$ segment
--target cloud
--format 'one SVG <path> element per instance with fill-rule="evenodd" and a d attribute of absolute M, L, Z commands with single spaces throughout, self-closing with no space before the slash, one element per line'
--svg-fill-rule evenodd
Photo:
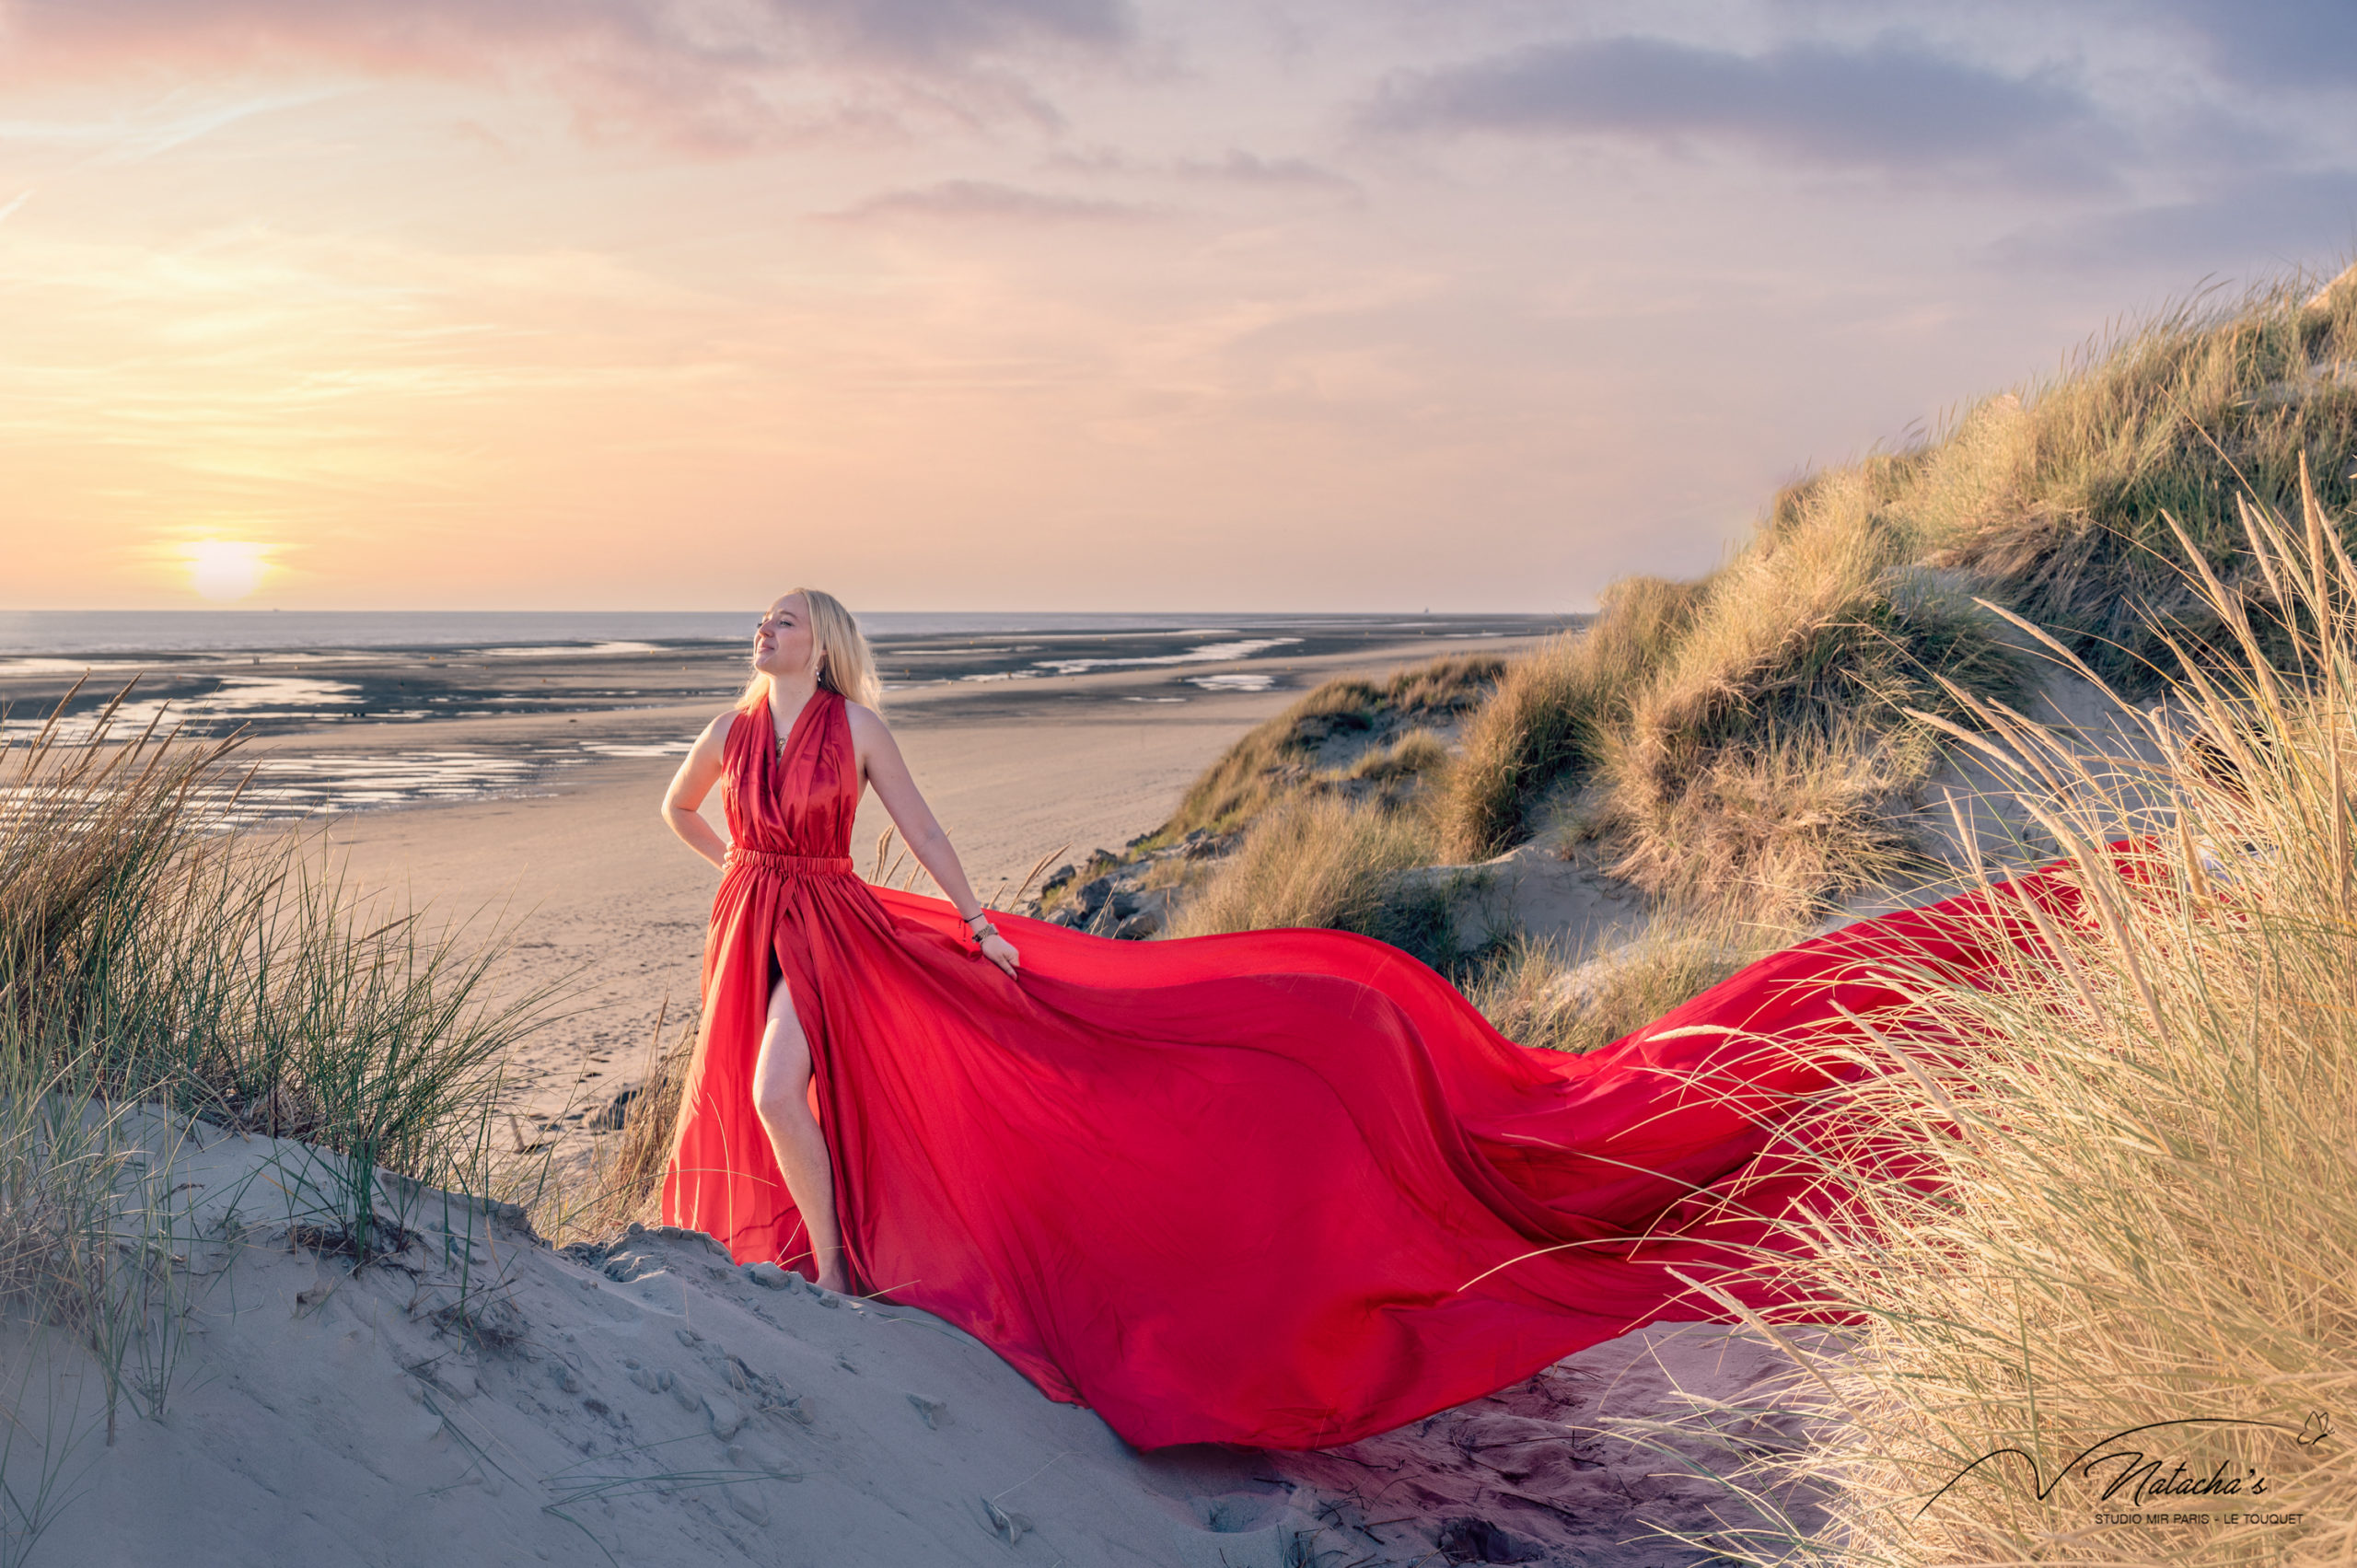
<path fill-rule="evenodd" d="M 2206 270 L 2255 278 L 2302 265 L 2329 277 L 2357 255 L 2357 171 L 2340 169 L 2270 172 L 2247 169 L 2212 182 L 2207 190 L 2172 201 L 2124 207 L 2069 221 L 2026 226 L 1993 242 L 1987 259 L 2001 266 L 2118 271 L 2126 258 L 2185 275 Z"/>
<path fill-rule="evenodd" d="M 1173 166 L 1175 173 L 1186 178 L 1270 189 L 1303 191 L 1319 190 L 1357 194 L 1361 190 L 1357 182 L 1340 173 L 1306 159 L 1295 157 L 1269 158 L 1240 150 L 1232 150 L 1220 159 L 1182 159 Z"/>
<path fill-rule="evenodd" d="M 830 221 L 860 224 L 904 220 L 1028 224 L 1084 222 L 1126 222 L 1151 215 L 1151 209 L 1122 203 L 1039 192 L 991 181 L 953 179 L 922 187 L 888 192 L 845 209 L 819 215 Z"/>
<path fill-rule="evenodd" d="M 192 104 L 177 94 L 174 100 L 143 107 L 100 119 L 0 119 L 0 142 L 94 157 L 122 163 L 159 156 L 251 117 L 314 103 L 336 96 L 331 90 L 313 89 L 235 95 L 215 102 Z"/>
<path fill-rule="evenodd" d="M 2065 173 L 2082 173 L 2085 146 L 2058 147 L 2058 138 L 2103 139 L 2085 95 L 2050 72 L 2016 77 L 1934 53 L 1891 37 L 1856 50 L 1800 41 L 1748 55 L 1649 37 L 1627 36 L 1536 46 L 1471 63 L 1392 79 L 1364 113 L 1367 123 L 1388 131 L 1486 131 L 1612 136 L 1664 143 L 1717 139 L 1826 165 L 1909 169 L 1995 163 L 2019 168 L 2047 161 Z"/>
<path fill-rule="evenodd" d="M 2157 14 L 2174 18 L 2199 37 L 2212 70 L 2223 78 L 2244 85 L 2342 87 L 2357 86 L 2357 7 L 2340 0 L 2170 0 Z"/>
<path fill-rule="evenodd" d="M 1222 185 L 1292 195 L 1322 192 L 1364 199 L 1364 188 L 1353 179 L 1328 166 L 1299 157 L 1268 157 L 1233 147 L 1219 157 L 1184 157 L 1170 159 L 1136 157 L 1112 146 L 1057 147 L 1040 161 L 1043 168 L 1093 180 L 1114 179 L 1155 181 L 1179 180 L 1205 186 Z"/>
<path fill-rule="evenodd" d="M 1127 0 L 0 0 L 0 75 L 44 83 L 135 75 L 331 70 L 370 77 L 408 76 L 533 82 L 555 88 L 588 131 L 640 130 L 717 151 L 793 137 L 875 110 L 797 102 L 822 74 L 867 85 L 912 82 L 935 109 L 967 119 L 1053 117 L 1007 72 L 1011 60 L 1046 51 L 1117 52 L 1133 37 Z"/>

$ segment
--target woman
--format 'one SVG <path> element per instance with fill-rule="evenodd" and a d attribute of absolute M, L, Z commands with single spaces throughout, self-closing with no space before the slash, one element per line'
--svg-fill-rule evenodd
<path fill-rule="evenodd" d="M 699 738 L 664 800 L 673 828 L 724 872 L 706 947 L 703 1026 L 663 1189 L 663 1219 L 716 1235 L 740 1261 L 773 1259 L 819 1281 L 930 1310 L 977 1335 L 1054 1399 L 1088 1404 L 1138 1446 L 1210 1440 L 1305 1448 L 1350 1441 L 1496 1389 L 1580 1349 L 1659 1318 L 1721 1317 L 1689 1280 L 1764 1305 L 1775 1290 L 1742 1270 L 1776 1235 L 1764 1219 L 1808 1198 L 1809 1171 L 1774 1147 L 1799 1098 L 1830 1081 L 1822 1063 L 1788 1047 L 1898 1001 L 1857 967 L 1898 956 L 1970 978 L 1996 962 L 2020 922 L 1968 900 L 1887 917 L 1777 954 L 1617 1044 L 1580 1058 L 1514 1045 L 1434 970 L 1380 942 L 1339 931 L 1278 930 L 1132 945 L 982 910 L 876 711 L 872 661 L 851 617 L 824 593 L 801 588 L 777 600 L 756 631 L 753 683 Z M 946 901 L 862 883 L 846 854 L 857 801 L 872 784 Z M 732 839 L 726 848 L 694 809 L 719 781 Z M 1965 905 L 1997 920 L 1945 919 Z"/>
<path fill-rule="evenodd" d="M 845 851 L 862 788 L 872 784 L 913 854 L 957 907 L 974 911 L 960 921 L 981 952 L 1011 979 L 1018 953 L 989 923 L 943 830 L 917 791 L 890 733 L 876 712 L 881 691 L 865 639 L 840 603 L 823 592 L 798 588 L 776 601 L 755 628 L 751 679 L 735 709 L 714 719 L 695 742 L 664 797 L 664 818 L 689 845 L 725 873 L 707 955 L 704 992 L 709 1040 L 713 1008 L 744 1002 L 749 974 L 719 974 L 723 958 L 745 958 L 754 948 L 720 943 L 726 909 L 738 935 L 767 949 L 766 994 L 759 1040 L 749 1063 L 750 1101 L 791 1202 L 784 1210 L 757 1194 L 772 1183 L 757 1159 L 749 1172 L 723 1167 L 719 1234 L 740 1254 L 776 1257 L 781 1249 L 761 1244 L 798 1214 L 817 1284 L 837 1292 L 847 1289 L 828 1148 L 813 1109 L 814 1065 L 801 1016 L 815 1016 L 819 980 L 809 928 L 865 915 Z M 723 779 L 732 843 L 726 846 L 697 810 L 714 783 Z M 713 1217 L 699 1208 L 691 1223 L 710 1229 Z M 710 1055 L 700 1049 L 696 1072 L 701 1082 Z M 795 751 L 807 719 L 816 736 Z M 742 1196 L 753 1206 L 740 1215 L 734 1201 Z M 736 981 L 715 998 L 714 981 Z"/>

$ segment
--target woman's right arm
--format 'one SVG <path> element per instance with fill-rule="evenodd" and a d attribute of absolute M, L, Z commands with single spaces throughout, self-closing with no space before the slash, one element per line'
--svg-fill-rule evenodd
<path fill-rule="evenodd" d="M 662 815 L 674 832 L 700 855 L 724 870 L 726 844 L 698 809 L 723 771 L 725 744 L 734 715 L 733 711 L 715 717 L 700 736 L 675 775 L 663 798 Z"/>

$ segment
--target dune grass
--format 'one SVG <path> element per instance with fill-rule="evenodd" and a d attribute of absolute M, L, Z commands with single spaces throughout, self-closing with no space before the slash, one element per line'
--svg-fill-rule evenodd
<path fill-rule="evenodd" d="M 1352 675 L 1326 681 L 1236 742 L 1193 784 L 1170 820 L 1134 848 L 1153 850 L 1198 830 L 1240 834 L 1235 851 L 1205 865 L 1169 861 L 1149 869 L 1145 885 L 1180 887 L 1171 936 L 1289 926 L 1325 926 L 1376 935 L 1434 962 L 1457 959 L 1445 888 L 1402 885 L 1399 873 L 1433 863 L 1438 841 L 1428 801 L 1434 783 L 1453 766 L 1447 741 L 1439 731 L 1481 702 L 1508 663 L 1492 655 L 1450 655 L 1374 679 Z M 1100 869 L 1093 861 L 1072 885 Z"/>
<path fill-rule="evenodd" d="M 96 1457 L 84 1451 L 97 1434 L 111 1446 L 124 1408 L 159 1419 L 168 1406 L 187 1332 L 186 1309 L 203 1293 L 183 1261 L 199 1238 L 188 1218 L 192 1201 L 163 1181 L 131 1107 L 94 1100 L 74 1074 L 13 1057 L 0 1062 L 0 1392 L 9 1414 L 0 1425 L 0 1568 L 26 1562 L 79 1490 L 79 1481 Z"/>
<path fill-rule="evenodd" d="M 1660 785 L 1615 798 L 1606 823 L 1616 842 L 1611 872 L 1643 887 L 1671 912 L 1706 908 L 1776 928 L 1804 928 L 1838 899 L 1901 883 L 1922 859 L 1909 840 L 1889 823 L 1885 803 L 1929 773 L 1939 754 L 1927 735 L 1912 726 L 1894 736 L 1853 721 L 1833 725 L 1829 733 L 1764 734 L 1752 744 L 1702 751 L 1672 788 Z"/>
<path fill-rule="evenodd" d="M 1685 633 L 1630 703 L 1628 722 L 1608 736 L 1603 771 L 1609 784 L 1608 823 L 1625 851 L 1617 872 L 1660 894 L 1713 885 L 1747 889 L 1747 901 L 1831 897 L 1850 879 L 1848 854 L 1875 836 L 1874 805 L 1927 775 L 1939 758 L 1934 739 L 1907 710 L 1962 713 L 1949 691 L 2023 706 L 2027 675 L 2002 621 L 1975 606 L 1958 586 L 1910 565 L 1911 541 L 1876 524 L 1881 466 L 1870 465 L 1820 487 L 1802 520 L 1763 538 L 1713 577 Z M 1722 833 L 1703 824 L 1734 812 L 1743 828 Z"/>
<path fill-rule="evenodd" d="M 2231 301 L 2185 304 L 2090 344 L 2054 375 L 1980 402 L 1914 447 L 1810 475 L 1776 496 L 1755 536 L 1719 571 L 1690 586 L 1636 579 L 1609 592 L 1595 625 L 1510 667 L 1470 719 L 1440 808 L 1445 853 L 1458 860 L 1484 859 L 1535 835 L 1544 806 L 1577 790 L 1584 826 L 1614 852 L 1613 871 L 1672 902 L 1713 896 L 1777 923 L 1900 873 L 1907 848 L 1886 830 L 1887 811 L 1938 767 L 1938 735 L 1911 712 L 1970 723 L 1980 702 L 2023 707 L 2030 678 L 2018 634 L 1974 601 L 1984 598 L 2030 618 L 2128 697 L 2150 698 L 2189 659 L 2223 667 L 2247 656 L 2187 570 L 2200 561 L 2236 604 L 2255 603 L 2269 588 L 2244 549 L 2235 497 L 2294 505 L 2305 459 L 2325 515 L 2339 518 L 2353 496 L 2347 455 L 2357 448 L 2357 270 L 2323 290 L 2290 278 Z M 2282 633 L 2261 626 L 2254 646 L 2270 659 L 2288 656 Z"/>
<path fill-rule="evenodd" d="M 0 1331 L 63 1330 L 99 1370 L 109 1440 L 123 1403 L 152 1417 L 165 1409 L 190 1281 L 184 1202 L 156 1188 L 170 1151 L 155 1147 L 156 1126 L 203 1123 L 303 1141 L 273 1174 L 290 1237 L 364 1265 L 403 1230 L 402 1219 L 435 1188 L 485 1195 L 504 1179 L 491 1127 L 506 1050 L 547 1016 L 547 986 L 497 998 L 486 985 L 503 937 L 358 894 L 315 846 L 285 834 L 250 838 L 216 830 L 219 806 L 237 789 L 233 743 L 190 744 L 156 733 L 115 737 L 112 709 L 70 737 L 57 722 L 0 749 L 0 1305 L 15 1308 Z M 42 1445 L 37 1478 L 0 1461 L 0 1556 L 38 1538 L 70 1433 Z"/>
<path fill-rule="evenodd" d="M 1432 729 L 1419 726 L 1403 732 L 1387 745 L 1374 747 L 1362 753 L 1341 776 L 1349 781 L 1390 784 L 1422 779 L 1447 765 L 1450 756 L 1446 742 Z"/>
<path fill-rule="evenodd" d="M 2357 1375 L 2357 1169 L 2348 1154 L 2357 1101 L 2357 573 L 2313 491 L 2293 521 L 2255 511 L 2240 563 L 2272 587 L 2260 602 L 2196 568 L 2182 591 L 2238 651 L 2234 672 L 2212 674 L 2180 644 L 2167 712 L 2146 720 L 2163 764 L 2116 761 L 2130 784 L 2107 802 L 2065 745 L 1991 708 L 1979 715 L 2015 765 L 2024 804 L 2069 851 L 2084 916 L 2051 917 L 1990 990 L 1902 971 L 1907 1005 L 1840 1052 L 1867 1074 L 1825 1107 L 1801 1153 L 1855 1202 L 1784 1227 L 1813 1257 L 1779 1272 L 1817 1308 L 1854 1322 L 1782 1396 L 1817 1438 L 1796 1446 L 1726 1410 L 1705 1418 L 1747 1461 L 1736 1482 L 1766 1500 L 1803 1485 L 1832 1503 L 1825 1527 L 1713 1546 L 1746 1562 L 1891 1564 L 2059 1562 L 2215 1563 L 2345 1562 L 2357 1551 L 2357 1455 L 2344 1436 Z M 2149 834 L 2119 863 L 2096 842 L 2114 812 L 2140 813 Z M 2231 1493 L 2172 1493 L 2171 1476 L 2230 1480 Z M 1754 1318 L 1759 1330 L 1801 1342 L 1780 1311 Z M 2069 772 L 2078 803 L 2064 805 L 2049 770 Z"/>
<path fill-rule="evenodd" d="M 1707 990 L 1799 935 L 1794 931 L 1727 919 L 1717 912 L 1673 913 L 1655 917 L 1642 936 L 1615 950 L 1591 957 L 1566 951 L 1557 942 L 1519 934 L 1479 963 L 1462 983 L 1463 992 L 1500 1033 L 1526 1046 L 1580 1053 L 1611 1043 Z"/>
<path fill-rule="evenodd" d="M 2154 693 L 2178 667 L 2177 647 L 2232 655 L 2222 612 L 2183 571 L 2198 554 L 2240 599 L 2251 597 L 2237 498 L 2297 515 L 2304 458 L 2328 516 L 2345 517 L 2357 494 L 2345 457 L 2357 447 L 2357 268 L 2320 290 L 2298 275 L 2266 284 L 2235 300 L 2185 303 L 2090 345 L 2055 376 L 1979 405 L 1945 436 L 1913 455 L 1889 509 L 1926 537 L 1931 564 L 1968 569 L 1999 599 L 2051 631 L 2103 677 L 2131 697 Z"/>
<path fill-rule="evenodd" d="M 1465 726 L 1460 761 L 1441 807 L 1443 852 L 1458 862 L 1485 859 L 1531 836 L 1534 807 L 1551 789 L 1587 779 L 1601 761 L 1612 733 L 1629 719 L 1629 704 L 1684 631 L 1703 591 L 1701 586 L 1638 576 L 1619 581 L 1606 591 L 1598 618 L 1590 627 L 1560 635 L 1536 652 L 1512 662 Z"/>
<path fill-rule="evenodd" d="M 1590 785 L 1589 829 L 1613 848 L 1612 872 L 1669 902 L 1718 900 L 1751 917 L 1782 925 L 1896 873 L 1906 847 L 1884 827 L 1884 803 L 1926 777 L 1941 757 L 1935 738 L 1909 709 L 1964 714 L 1950 691 L 2021 705 L 2027 677 L 2010 626 L 1973 603 L 1961 577 L 1916 565 L 1919 540 L 1882 518 L 1894 464 L 1879 461 L 1814 483 L 1790 517 L 1703 583 L 1684 587 L 1642 581 L 1612 594 L 1595 626 L 1512 668 L 1467 726 L 1468 742 L 1441 807 L 1452 852 L 1467 859 L 1499 852 L 1535 830 L 1534 807 L 1552 790 Z"/>
<path fill-rule="evenodd" d="M 668 1003 L 657 1021 L 642 1059 L 638 1091 L 628 1102 L 617 1138 L 595 1140 L 590 1146 L 591 1164 L 586 1177 L 564 1182 L 536 1181 L 527 1196 L 535 1231 L 555 1246 L 606 1238 L 633 1223 L 658 1223 L 660 1185 L 674 1143 L 673 1133 L 698 1033 L 700 1016 L 692 1011 L 667 1036 Z"/>
<path fill-rule="evenodd" d="M 1505 660 L 1490 655 L 1453 655 L 1399 671 L 1381 680 L 1349 676 L 1326 681 L 1236 742 L 1190 787 L 1174 816 L 1143 847 L 1158 847 L 1200 828 L 1222 833 L 1246 826 L 1279 802 L 1313 786 L 1321 774 L 1334 772 L 1337 750 L 1358 750 L 1399 727 L 1423 727 L 1449 722 L 1479 703 L 1505 667 Z M 1439 759 L 1430 747 L 1420 748 L 1411 756 L 1392 747 L 1395 775 L 1411 760 L 1419 768 Z"/>
<path fill-rule="evenodd" d="M 1307 795 L 1286 801 L 1263 814 L 1245 833 L 1237 847 L 1179 908 L 1171 935 L 1184 936 L 1278 927 L 1322 927 L 1354 931 L 1389 942 L 1429 960 L 1451 957 L 1445 889 L 1401 885 L 1399 873 L 1430 862 L 1430 825 L 1413 810 L 1357 803 L 1335 795 Z"/>
<path fill-rule="evenodd" d="M 1963 577 L 1914 565 L 1916 540 L 1878 517 L 1892 466 L 1884 461 L 1815 482 L 1789 517 L 1704 582 L 1684 586 L 1638 578 L 1608 590 L 1597 622 L 1512 668 L 1467 726 L 1467 743 L 1443 809 L 1451 851 L 1468 860 L 1500 852 L 1534 831 L 1533 806 L 1551 790 L 1593 780 L 1603 788 L 1603 819 L 1630 853 L 1620 873 L 1663 893 L 1680 877 L 1724 885 L 1760 880 L 1761 862 L 1736 853 L 1749 843 L 1787 863 L 1805 858 L 1759 830 L 1778 807 L 1776 787 L 1800 786 L 1786 813 L 1801 820 L 1803 842 L 1819 836 L 1853 749 L 1875 751 L 1880 786 L 1843 813 L 1859 829 L 1866 801 L 1912 782 L 1936 761 L 1937 752 L 1906 707 L 1952 708 L 1944 682 L 2013 703 L 2022 700 L 2026 672 L 2003 622 L 1972 604 Z M 1718 841 L 1726 854 L 1695 863 L 1696 818 L 1713 814 L 1713 796 L 1747 796 L 1754 830 Z"/>
<path fill-rule="evenodd" d="M 228 1127 L 306 1142 L 322 1156 L 308 1184 L 357 1256 L 369 1255 L 379 1167 L 435 1186 L 484 1193 L 493 1180 L 492 1108 L 505 1051 L 545 1015 L 551 985 L 493 999 L 486 990 L 504 936 L 359 890 L 317 846 L 291 834 L 245 835 L 207 830 L 208 797 L 228 784 L 225 748 L 180 747 L 149 737 L 117 746 L 100 732 L 68 745 L 52 731 L 16 749 L 0 824 L 0 1053 L 70 1072 L 101 1098 L 152 1098 Z"/>

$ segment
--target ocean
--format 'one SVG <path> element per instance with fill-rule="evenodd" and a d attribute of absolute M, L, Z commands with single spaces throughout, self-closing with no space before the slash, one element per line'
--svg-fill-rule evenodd
<path fill-rule="evenodd" d="M 123 657 L 163 653 L 274 653 L 373 648 L 447 649 L 540 655 L 641 651 L 653 645 L 746 641 L 756 618 L 755 611 L 287 611 L 233 610 L 134 611 L 0 611 L 0 658 Z M 1414 617 L 1386 615 L 966 611 L 872 611 L 858 615 L 863 631 L 875 639 L 953 635 L 1265 628 L 1303 624 L 1334 627 L 1377 627 Z"/>
<path fill-rule="evenodd" d="M 0 753 L 52 726 L 68 742 L 99 734 L 137 735 L 153 724 L 193 740 L 243 733 L 253 776 L 216 803 L 225 823 L 256 823 L 546 790 L 582 764 L 684 753 L 696 724 L 680 714 L 726 703 L 741 687 L 754 616 L 745 612 L 358 612 L 354 611 L 0 612 Z M 1099 677 L 1086 688 L 1060 688 L 1056 704 L 1208 704 L 1299 684 L 1295 662 L 1378 646 L 1411 663 L 1420 644 L 1546 635 L 1576 617 L 1097 613 L 876 612 L 860 618 L 874 645 L 888 707 L 920 688 L 971 687 L 969 714 L 989 709 L 1016 723 L 1038 709 L 1026 693 L 1066 677 Z"/>

